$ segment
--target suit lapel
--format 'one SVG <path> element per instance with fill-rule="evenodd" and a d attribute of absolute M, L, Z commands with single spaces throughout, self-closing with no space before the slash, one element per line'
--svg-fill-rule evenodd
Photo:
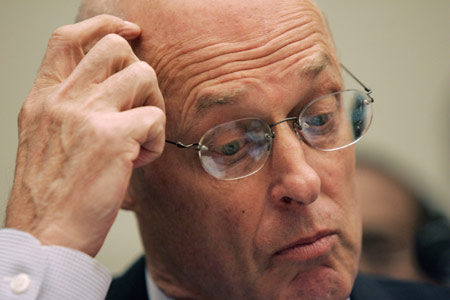
<path fill-rule="evenodd" d="M 386 293 L 385 289 L 376 281 L 372 280 L 368 277 L 364 275 L 359 274 L 356 279 L 351 295 L 350 300 L 381 300 L 379 299 L 387 300 L 395 300 L 390 295 Z"/>
<path fill-rule="evenodd" d="M 125 274 L 113 280 L 105 300 L 150 300 L 148 297 L 145 274 L 145 258 L 143 255 Z"/>

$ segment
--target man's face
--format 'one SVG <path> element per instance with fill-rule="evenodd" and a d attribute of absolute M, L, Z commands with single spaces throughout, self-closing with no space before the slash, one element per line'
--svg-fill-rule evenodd
<path fill-rule="evenodd" d="M 325 152 L 313 149 L 297 138 L 288 122 L 274 128 L 276 135 L 269 160 L 257 174 L 238 180 L 224 181 L 216 179 L 203 170 L 196 151 L 167 145 L 161 158 L 140 171 L 139 197 L 136 209 L 145 246 L 150 272 L 161 287 L 176 285 L 201 299 L 345 299 L 349 294 L 356 274 L 360 248 L 360 214 L 354 191 L 354 151 L 352 147 L 332 152 Z M 329 32 L 317 8 L 308 1 L 210 1 L 207 6 L 204 1 L 179 1 L 161 6 L 136 21 L 143 27 L 142 45 L 137 53 L 155 68 L 166 103 L 167 117 L 167 139 L 187 143 L 196 143 L 207 130 L 219 124 L 246 117 L 257 117 L 270 123 L 298 115 L 305 105 L 317 97 L 343 89 L 338 62 Z"/>

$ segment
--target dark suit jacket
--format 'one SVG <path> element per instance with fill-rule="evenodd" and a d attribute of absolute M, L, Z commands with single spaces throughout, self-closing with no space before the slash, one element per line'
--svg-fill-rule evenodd
<path fill-rule="evenodd" d="M 356 280 L 351 295 L 351 300 L 450 300 L 450 289 L 424 284 L 391 280 L 391 279 L 369 276 L 359 274 Z M 109 291 L 106 300 L 148 300 L 145 275 L 145 260 L 143 256 L 123 275 L 113 280 Z"/>

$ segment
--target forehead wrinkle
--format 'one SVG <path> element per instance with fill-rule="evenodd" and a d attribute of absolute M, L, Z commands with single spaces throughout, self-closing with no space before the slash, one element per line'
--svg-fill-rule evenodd
<path fill-rule="evenodd" d="M 264 19 L 264 30 L 234 36 L 225 38 L 217 34 L 211 36 L 200 31 L 190 39 L 167 39 L 160 44 L 154 39 L 151 63 L 157 73 L 161 89 L 166 99 L 171 99 L 171 94 L 180 98 L 185 102 L 172 105 L 171 119 L 175 118 L 180 126 L 188 124 L 188 111 L 195 107 L 193 94 L 193 90 L 212 82 L 220 83 L 250 76 L 246 71 L 265 67 L 278 62 L 286 62 L 286 57 L 295 56 L 297 58 L 288 60 L 297 64 L 302 58 L 310 56 L 303 52 L 319 44 L 320 48 L 328 50 L 329 38 L 320 13 L 310 8 L 300 7 L 295 11 L 286 9 L 277 15 L 273 14 Z M 231 97 L 226 98 L 212 105 L 230 104 Z M 176 131 L 180 132 L 181 128 L 176 126 Z M 150 35 L 147 40 L 153 41 Z"/>
<path fill-rule="evenodd" d="M 263 58 L 259 61 L 236 61 L 227 63 L 220 68 L 216 68 L 212 70 L 200 73 L 198 76 L 198 80 L 189 86 L 189 95 L 187 99 L 192 98 L 190 95 L 196 90 L 201 89 L 202 86 L 206 84 L 219 84 L 241 79 L 247 78 L 246 72 L 252 71 L 258 69 L 263 69 L 282 61 L 286 63 L 287 68 L 291 68 L 295 64 L 295 68 L 300 70 L 300 74 L 312 75 L 314 77 L 318 75 L 329 63 L 329 55 L 325 52 L 329 51 L 321 42 L 317 40 L 299 51 L 300 52 L 284 51 L 287 53 L 282 53 L 278 51 L 273 53 L 273 59 L 268 61 Z M 311 61 L 302 67 L 298 67 L 300 62 L 311 57 L 309 56 L 316 57 L 318 52 L 320 59 L 311 59 Z M 292 48 L 298 48 L 297 42 L 294 42 L 294 44 L 285 46 Z M 226 67 L 227 68 L 226 72 L 220 70 Z M 280 72 L 285 70 L 280 69 Z"/>
<path fill-rule="evenodd" d="M 295 68 L 293 73 L 299 73 L 300 77 L 304 75 L 315 77 L 328 65 L 329 60 L 324 58 L 329 57 L 324 51 L 329 50 L 322 47 L 311 46 L 313 47 L 304 50 L 305 52 L 301 58 L 295 57 L 291 57 L 286 60 L 292 61 L 292 64 L 287 64 L 289 69 Z M 196 116 L 200 112 L 204 113 L 206 111 L 215 106 L 223 104 L 226 105 L 232 105 L 237 103 L 241 98 L 230 95 L 223 96 L 222 94 L 217 97 L 197 98 L 190 96 L 188 96 L 181 112 L 181 116 L 180 120 L 188 121 L 186 119 L 188 115 L 188 111 L 193 104 L 199 106 L 202 100 L 206 100 L 208 102 L 203 105 L 209 107 L 206 109 L 196 109 Z M 249 77 L 245 75 L 235 76 L 237 75 L 233 72 L 214 78 L 210 74 L 207 82 L 211 85 L 224 83 L 235 80 L 238 77 L 247 81 Z M 322 54 L 318 55 L 323 59 L 312 59 L 310 63 L 307 63 L 304 68 L 298 67 L 299 62 L 304 59 L 309 59 L 309 57 L 317 57 L 318 52 Z M 199 86 L 192 88 L 191 93 L 197 94 L 196 90 L 201 90 L 202 83 Z M 244 72 L 247 70 L 251 70 L 253 68 L 245 69 L 239 68 L 239 72 Z M 279 71 L 283 73 L 288 70 Z M 187 125 L 190 122 L 186 122 Z"/>
<path fill-rule="evenodd" d="M 236 37 L 232 40 L 221 37 L 203 37 L 199 36 L 187 41 L 182 41 L 174 45 L 168 44 L 159 51 L 158 59 L 152 64 L 161 80 L 160 84 L 162 89 L 168 89 L 181 82 L 185 83 L 188 79 L 193 81 L 202 81 L 211 74 L 205 74 L 234 62 L 241 63 L 245 61 L 270 60 L 276 52 L 293 43 L 300 42 L 310 35 L 313 27 L 319 28 L 322 26 L 314 26 L 319 19 L 316 12 L 310 9 L 299 9 L 294 12 L 287 13 L 278 19 L 276 23 L 267 21 L 264 26 L 271 27 L 270 31 L 266 29 L 252 33 L 250 37 L 244 34 Z M 191 86 L 196 86 L 195 82 Z"/>
<path fill-rule="evenodd" d="M 242 92 L 237 90 L 233 90 L 224 94 L 218 94 L 218 95 L 209 93 L 198 98 L 196 106 L 196 114 L 200 114 L 216 106 L 229 105 L 233 105 L 237 103 L 242 97 Z M 301 75 L 305 74 L 309 75 L 310 74 L 314 77 L 318 76 L 322 70 L 326 68 L 330 63 L 330 59 L 328 54 L 324 52 L 320 52 L 317 59 L 313 59 L 308 63 L 305 64 L 300 70 Z"/>
<path fill-rule="evenodd" d="M 307 73 L 314 73 L 318 74 L 328 64 L 329 60 L 325 58 L 329 56 L 324 52 L 328 50 L 324 42 L 316 37 L 310 37 L 315 40 L 305 45 L 298 45 L 303 41 L 309 38 L 299 40 L 295 40 L 289 44 L 281 46 L 281 49 L 276 49 L 270 54 L 270 58 L 266 57 L 266 56 L 254 58 L 249 60 L 238 60 L 223 63 L 220 67 L 215 66 L 215 68 L 204 70 L 202 72 L 198 72 L 196 80 L 191 79 L 191 83 L 189 86 L 189 94 L 207 82 L 212 83 L 222 83 L 238 79 L 248 77 L 243 74 L 247 71 L 251 71 L 257 69 L 262 69 L 282 61 L 292 61 L 297 64 L 304 58 L 308 57 L 313 52 L 320 52 L 324 58 L 319 61 L 318 62 L 314 61 L 302 68 L 302 72 Z M 292 48 L 297 48 L 298 51 L 292 51 Z"/>

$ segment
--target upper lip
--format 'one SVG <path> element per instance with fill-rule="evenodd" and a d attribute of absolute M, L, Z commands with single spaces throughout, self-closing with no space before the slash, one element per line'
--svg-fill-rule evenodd
<path fill-rule="evenodd" d="M 280 254 L 287 250 L 288 250 L 295 247 L 306 245 L 313 243 L 318 240 L 326 236 L 331 235 L 336 233 L 335 231 L 327 230 L 321 230 L 316 232 L 316 233 L 306 237 L 302 237 L 295 241 L 285 246 L 276 252 L 275 254 Z"/>

